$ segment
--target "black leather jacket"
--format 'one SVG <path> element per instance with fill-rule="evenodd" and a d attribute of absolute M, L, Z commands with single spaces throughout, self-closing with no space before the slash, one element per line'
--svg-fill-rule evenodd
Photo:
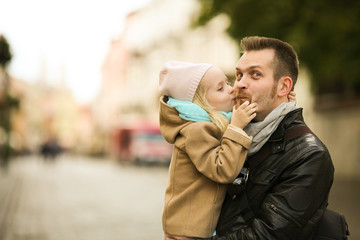
<path fill-rule="evenodd" d="M 245 222 L 242 216 L 242 206 L 240 198 L 227 195 L 220 216 L 217 227 L 217 236 L 212 239 L 272 239 L 276 240 L 285 239 L 312 239 L 318 223 L 327 205 L 327 199 L 333 181 L 334 169 L 330 155 L 326 147 L 315 135 L 308 133 L 286 143 L 284 139 L 285 130 L 300 125 L 304 125 L 301 108 L 288 113 L 270 138 L 273 148 L 272 154 L 254 169 L 250 169 L 249 178 L 246 184 L 245 190 L 247 194 L 249 204 L 255 216 L 253 220 Z M 227 193 L 231 192 L 231 185 Z"/>

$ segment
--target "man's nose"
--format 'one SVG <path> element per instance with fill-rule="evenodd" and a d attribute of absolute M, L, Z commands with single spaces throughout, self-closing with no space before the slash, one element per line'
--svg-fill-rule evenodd
<path fill-rule="evenodd" d="M 236 81 L 234 84 L 234 90 L 246 89 L 247 87 L 247 83 L 246 79 L 241 79 L 240 81 Z"/>

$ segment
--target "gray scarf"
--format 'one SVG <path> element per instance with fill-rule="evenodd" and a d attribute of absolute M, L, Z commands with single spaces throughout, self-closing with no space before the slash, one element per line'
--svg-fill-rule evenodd
<path fill-rule="evenodd" d="M 300 108 L 293 102 L 287 102 L 281 104 L 270 113 L 266 117 L 263 121 L 259 122 L 251 123 L 243 129 L 248 135 L 253 137 L 252 143 L 248 152 L 248 157 L 254 154 L 261 149 L 261 148 L 267 141 L 270 137 L 272 133 L 276 130 L 278 126 L 285 116 L 287 114 L 295 109 Z"/>

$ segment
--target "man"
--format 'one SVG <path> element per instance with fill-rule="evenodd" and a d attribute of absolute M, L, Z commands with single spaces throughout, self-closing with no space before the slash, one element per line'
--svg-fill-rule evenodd
<path fill-rule="evenodd" d="M 296 52 L 290 45 L 277 39 L 261 37 L 246 37 L 240 42 L 243 53 L 236 66 L 236 81 L 234 86 L 238 92 L 238 99 L 242 102 L 247 100 L 258 104 L 258 111 L 254 123 L 249 124 L 246 130 L 249 135 L 253 136 L 253 142 L 250 148 L 247 161 L 248 175 L 230 185 L 223 206 L 217 227 L 217 235 L 212 239 L 312 239 L 326 207 L 328 195 L 333 181 L 334 169 L 330 155 L 323 143 L 311 132 L 303 133 L 297 136 L 288 137 L 287 133 L 291 129 L 306 126 L 303 119 L 302 110 L 288 100 L 288 95 L 297 81 L 298 71 L 298 60 Z M 262 161 L 252 165 L 254 159 L 263 157 Z"/>

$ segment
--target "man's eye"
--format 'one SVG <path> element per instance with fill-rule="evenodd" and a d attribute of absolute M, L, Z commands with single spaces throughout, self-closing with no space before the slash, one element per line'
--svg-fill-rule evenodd
<path fill-rule="evenodd" d="M 253 75 L 255 77 L 260 77 L 262 75 L 258 72 L 254 72 Z"/>
<path fill-rule="evenodd" d="M 237 73 L 236 76 L 237 80 L 240 80 L 243 76 L 243 74 L 241 73 Z"/>

